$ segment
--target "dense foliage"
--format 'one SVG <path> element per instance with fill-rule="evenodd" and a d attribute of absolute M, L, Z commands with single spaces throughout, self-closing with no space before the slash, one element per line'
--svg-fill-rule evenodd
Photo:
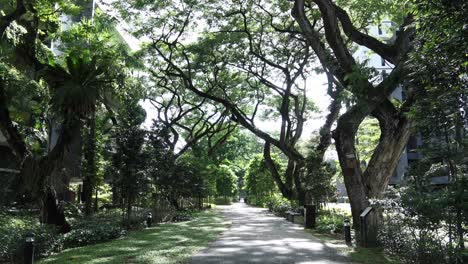
<path fill-rule="evenodd" d="M 245 176 L 245 183 L 244 187 L 246 191 L 249 204 L 261 206 L 265 206 L 270 201 L 272 196 L 278 191 L 270 171 L 267 166 L 265 161 L 262 155 L 257 155 L 253 157 L 248 165 L 247 170 Z M 281 169 L 282 166 L 278 157 L 273 157 L 277 167 Z"/>
<path fill-rule="evenodd" d="M 468 183 L 465 179 L 452 183 L 446 187 L 438 187 L 431 184 L 431 175 L 419 169 L 419 173 L 413 170 L 412 177 L 405 186 L 389 194 L 389 198 L 381 204 L 385 210 L 386 220 L 381 235 L 381 240 L 386 251 L 406 263 L 463 263 L 467 256 L 462 245 L 465 234 L 462 227 L 468 224 L 468 209 L 466 205 L 468 201 Z"/>
<path fill-rule="evenodd" d="M 35 238 L 35 256 L 40 257 L 46 257 L 52 254 L 60 252 L 64 249 L 82 246 L 102 242 L 122 236 L 122 220 L 119 213 L 110 213 L 102 214 L 91 217 L 86 217 L 77 215 L 71 220 L 72 231 L 66 234 L 58 234 L 55 227 L 41 225 L 36 217 L 31 215 L 15 215 L 4 213 L 0 213 L 0 237 L 2 242 L 0 245 L 0 262 L 22 263 L 24 240 L 26 234 L 33 233 Z"/>
<path fill-rule="evenodd" d="M 0 233 L 5 239 L 0 252 L 8 259 L 19 249 L 18 239 L 30 229 L 37 231 L 38 255 L 46 255 L 64 247 L 81 245 L 118 237 L 120 225 L 97 225 L 100 208 L 120 208 L 126 227 L 130 229 L 142 226 L 144 213 L 159 213 L 161 219 L 173 219 L 175 210 L 205 206 L 205 202 L 214 200 L 227 204 L 244 194 L 249 203 L 267 207 L 281 215 L 297 206 L 329 201 L 335 194 L 334 178 L 340 170 L 348 191 L 355 228 L 359 237 L 361 212 L 375 199 L 382 199 L 410 135 L 418 137 L 425 147 L 419 150 L 423 158 L 407 175 L 410 181 L 387 214 L 396 216 L 385 226 L 382 238 L 392 253 L 404 255 L 409 262 L 424 262 L 434 258 L 441 262 L 459 260 L 464 247 L 466 220 L 468 158 L 468 117 L 466 43 L 467 30 L 466 1 L 420 0 L 399 1 L 265 0 L 187 1 L 113 1 L 95 6 L 95 1 L 42 0 L 38 1 L 17 0 L 0 3 L 0 166 L 0 208 L 40 211 L 39 222 L 29 218 L 12 218 L 12 225 L 2 222 Z M 310 83 L 319 74 L 326 76 L 330 105 L 324 116 L 325 122 L 308 146 L 302 147 L 307 122 L 317 110 L 312 101 Z M 356 56 L 362 49 L 394 68 L 384 74 Z M 90 221 L 65 214 L 63 199 L 78 204 L 87 216 L 98 215 Z M 389 18 L 392 22 L 383 39 L 369 33 Z M 322 213 L 321 221 L 341 232 L 341 221 Z M 339 161 L 325 161 L 325 154 L 333 142 Z M 370 216 L 375 229 L 381 226 L 382 215 L 375 209 Z M 140 48 L 137 52 L 129 46 L 133 36 L 140 39 Z M 434 177 L 447 178 L 444 187 L 434 188 Z M 405 95 L 402 101 L 391 99 L 391 94 L 401 89 Z M 117 20 L 127 21 L 125 34 Z"/>
<path fill-rule="evenodd" d="M 417 35 L 415 43 L 415 49 L 411 54 L 412 85 L 417 85 L 413 95 L 416 102 L 410 113 L 415 127 L 415 135 L 424 143 L 416 150 L 422 153 L 423 158 L 410 166 L 410 170 L 405 174 L 407 181 L 405 186 L 392 196 L 386 208 L 390 215 L 382 240 L 389 252 L 398 256 L 406 263 L 461 263 L 466 262 L 465 246 L 468 205 L 468 160 L 466 155 L 468 147 L 467 98 L 466 57 L 457 50 L 466 48 L 466 16 L 467 4 L 462 1 L 414 1 L 417 20 Z"/>

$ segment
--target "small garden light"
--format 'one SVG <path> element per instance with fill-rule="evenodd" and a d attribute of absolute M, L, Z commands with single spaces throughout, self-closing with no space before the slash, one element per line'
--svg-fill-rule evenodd
<path fill-rule="evenodd" d="M 24 256 L 24 263 L 26 264 L 30 264 L 34 263 L 34 246 L 35 236 L 33 233 L 29 232 L 30 233 L 27 233 L 25 237 Z"/>
<path fill-rule="evenodd" d="M 147 226 L 150 227 L 151 227 L 152 223 L 152 214 L 153 213 L 149 212 L 147 214 L 147 219 L 146 223 L 147 221 Z"/>

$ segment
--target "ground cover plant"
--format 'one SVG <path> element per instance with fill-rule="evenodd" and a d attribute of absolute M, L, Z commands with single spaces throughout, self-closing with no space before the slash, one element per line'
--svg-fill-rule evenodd
<path fill-rule="evenodd" d="M 28 232 L 34 232 L 36 241 L 35 243 L 36 247 L 35 254 L 38 257 L 42 257 L 47 256 L 62 249 L 63 247 L 63 238 L 52 228 L 40 225 L 37 217 L 29 215 L 14 216 L 0 212 L 0 262 L 13 263 L 20 263 L 21 261 L 24 238 Z"/>
<path fill-rule="evenodd" d="M 227 222 L 214 211 L 204 211 L 193 214 L 196 218 L 191 221 L 172 223 L 165 223 L 140 231 L 133 232 L 124 238 L 104 243 L 67 250 L 59 254 L 40 261 L 39 263 L 150 263 L 180 263 L 189 258 L 194 252 L 202 249 L 210 242 L 217 238 L 230 224 Z"/>
<path fill-rule="evenodd" d="M 344 220 L 350 220 L 351 217 L 349 213 L 340 210 L 334 209 L 328 210 L 324 209 L 320 210 L 316 222 L 316 231 L 324 233 L 333 233 L 338 235 L 343 236 L 344 232 Z"/>
<path fill-rule="evenodd" d="M 35 238 L 35 254 L 36 258 L 45 257 L 61 251 L 64 249 L 93 244 L 121 237 L 123 228 L 121 215 L 112 213 L 100 214 L 87 217 L 80 216 L 70 217 L 71 231 L 65 234 L 59 233 L 55 226 L 40 224 L 37 215 L 32 215 L 28 214 L 22 215 L 14 214 L 0 213 L 0 242 L 0 262 L 22 263 L 22 253 L 25 236 L 29 233 L 33 233 Z"/>

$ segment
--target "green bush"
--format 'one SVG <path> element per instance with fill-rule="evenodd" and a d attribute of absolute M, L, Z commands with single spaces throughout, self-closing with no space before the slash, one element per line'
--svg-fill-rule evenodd
<path fill-rule="evenodd" d="M 214 203 L 217 205 L 229 205 L 233 202 L 231 202 L 231 198 L 229 197 L 217 197 L 214 199 Z"/>
<path fill-rule="evenodd" d="M 140 212 L 136 213 L 135 211 L 135 213 L 131 215 L 130 219 L 128 219 L 127 228 L 130 230 L 139 230 L 144 228 L 144 223 L 146 220 L 146 212 Z"/>
<path fill-rule="evenodd" d="M 121 220 L 119 214 L 99 214 L 95 216 L 86 218 L 82 217 L 72 218 L 70 220 L 72 231 L 66 234 L 59 234 L 54 226 L 41 225 L 38 220 L 37 216 L 15 216 L 4 213 L 0 213 L 0 262 L 22 263 L 22 253 L 26 234 L 32 232 L 35 236 L 35 257 L 46 257 L 53 253 L 59 252 L 64 249 L 92 244 L 116 238 L 121 235 Z"/>
<path fill-rule="evenodd" d="M 344 221 L 347 217 L 344 213 L 337 210 L 331 209 L 333 210 L 321 210 L 318 215 L 317 218 L 316 223 L 316 227 L 317 231 L 325 233 L 329 233 L 331 232 L 340 234 L 344 233 Z"/>
<path fill-rule="evenodd" d="M 73 227 L 71 231 L 63 236 L 64 248 L 69 248 L 82 246 L 96 243 L 117 238 L 121 235 L 121 229 L 119 223 L 101 222 L 98 217 L 97 218 L 85 221 L 79 223 L 79 225 Z"/>
<path fill-rule="evenodd" d="M 3 213 L 0 213 L 0 261 L 19 263 L 21 262 L 22 252 L 26 234 L 32 232 L 35 236 L 35 257 L 44 257 L 59 251 L 63 248 L 63 243 L 61 235 L 57 234 L 55 227 L 40 225 L 37 217 L 29 216 L 14 216 Z"/>
<path fill-rule="evenodd" d="M 463 211 L 463 206 L 467 204 L 468 198 L 466 194 L 468 183 L 464 179 L 457 182 L 453 182 L 445 188 L 435 188 L 424 179 L 414 179 L 414 182 L 408 181 L 407 186 L 388 190 L 386 199 L 381 200 L 375 204 L 384 210 L 383 224 L 379 231 L 379 238 L 384 247 L 386 253 L 398 259 L 403 263 L 438 263 L 443 264 L 464 263 L 461 245 L 459 238 L 461 232 L 466 238 L 465 227 L 468 222 L 467 211 Z M 460 226 L 456 227 L 458 222 Z"/>
<path fill-rule="evenodd" d="M 271 212 L 284 217 L 286 212 L 290 210 L 292 210 L 291 202 L 279 194 L 274 194 L 266 199 L 265 204 Z"/>
<path fill-rule="evenodd" d="M 250 205 L 262 207 L 268 207 L 268 202 L 272 200 L 273 199 L 269 196 L 261 196 L 257 198 L 257 197 L 253 195 L 249 195 L 247 198 L 248 204 Z"/>
<path fill-rule="evenodd" d="M 63 235 L 64 248 L 69 248 L 93 244 L 112 239 L 117 238 L 121 235 L 121 228 L 122 224 L 121 211 L 117 210 L 111 210 L 106 212 L 98 213 L 90 217 L 78 217 L 70 220 L 71 226 L 71 231 Z"/>

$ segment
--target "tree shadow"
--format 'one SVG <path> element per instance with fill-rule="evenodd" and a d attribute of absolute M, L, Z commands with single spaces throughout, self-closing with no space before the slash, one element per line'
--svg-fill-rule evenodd
<path fill-rule="evenodd" d="M 214 213 L 207 212 L 192 221 L 175 223 L 164 223 L 148 229 L 132 233 L 123 238 L 105 243 L 67 250 L 58 255 L 49 257 L 40 263 L 66 263 L 70 262 L 75 263 L 179 263 L 184 259 L 188 258 L 194 250 L 199 250 L 208 243 L 216 238 L 220 233 L 226 229 L 227 224 L 222 218 L 216 217 Z"/>

